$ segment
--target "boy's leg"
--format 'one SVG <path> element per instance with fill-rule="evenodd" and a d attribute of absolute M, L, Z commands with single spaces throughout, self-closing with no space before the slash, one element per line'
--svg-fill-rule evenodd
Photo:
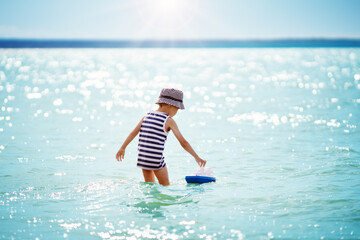
<path fill-rule="evenodd" d="M 148 170 L 142 169 L 145 182 L 155 182 L 154 171 L 152 170 Z"/>
<path fill-rule="evenodd" d="M 166 186 L 170 185 L 168 175 L 167 167 L 165 165 L 165 167 L 159 170 L 154 170 L 154 172 L 158 180 L 160 185 Z"/>

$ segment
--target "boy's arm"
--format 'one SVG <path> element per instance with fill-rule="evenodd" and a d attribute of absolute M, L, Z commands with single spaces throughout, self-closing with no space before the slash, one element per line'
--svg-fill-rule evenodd
<path fill-rule="evenodd" d="M 118 161 L 122 161 L 123 157 L 124 159 L 125 150 L 128 144 L 136 137 L 140 130 L 142 122 L 144 118 L 144 116 L 137 125 L 131 132 L 124 142 L 121 147 L 118 151 L 116 155 L 117 162 Z"/>
<path fill-rule="evenodd" d="M 173 132 L 176 137 L 183 148 L 193 156 L 200 167 L 204 167 L 206 164 L 206 160 L 203 159 L 199 157 L 188 142 L 182 135 L 176 123 L 172 118 L 168 118 L 167 122 L 168 126 Z"/>

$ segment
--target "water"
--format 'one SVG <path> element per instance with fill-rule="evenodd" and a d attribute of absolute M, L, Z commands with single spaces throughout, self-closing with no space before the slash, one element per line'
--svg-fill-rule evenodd
<path fill-rule="evenodd" d="M 312 48 L 316 47 L 329 48 L 356 48 L 360 47 L 360 39 L 315 39 L 292 39 L 258 40 L 176 40 L 107 40 L 67 40 L 45 39 L 0 39 L 0 48 L 239 48 L 255 48 L 270 47 L 274 48 L 279 47 L 289 47 Z"/>
<path fill-rule="evenodd" d="M 20 49 L 0 50 L 0 137 L 1 184 L 0 193 L 0 239 L 144 239 L 148 238 L 173 239 L 360 239 L 360 233 L 360 133 L 359 105 L 360 101 L 360 49 L 265 48 L 259 49 Z M 183 89 L 185 96 L 185 111 L 179 111 L 175 119 L 182 133 L 213 170 L 218 182 L 201 185 L 186 185 L 184 177 L 194 173 L 197 168 L 194 159 L 182 149 L 172 133 L 169 137 L 165 152 L 171 187 L 143 183 L 141 170 L 136 167 L 136 140 L 128 146 L 123 163 L 115 162 L 116 151 L 146 111 L 156 107 L 154 103 L 162 87 L 173 87 Z"/>

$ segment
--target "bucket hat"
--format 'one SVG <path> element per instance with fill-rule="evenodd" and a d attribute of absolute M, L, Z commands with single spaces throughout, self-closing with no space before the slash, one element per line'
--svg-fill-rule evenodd
<path fill-rule="evenodd" d="M 183 92 L 180 90 L 179 90 L 172 88 L 163 88 L 157 101 L 156 104 L 161 103 L 163 103 L 171 105 L 176 107 L 182 110 L 185 109 L 183 102 Z"/>

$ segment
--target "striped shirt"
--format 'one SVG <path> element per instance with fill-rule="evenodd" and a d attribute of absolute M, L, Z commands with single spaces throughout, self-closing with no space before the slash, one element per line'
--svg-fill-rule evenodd
<path fill-rule="evenodd" d="M 145 116 L 143 120 L 141 125 L 139 138 L 138 149 L 138 155 L 137 166 L 144 169 L 149 170 L 157 170 L 161 169 L 166 166 L 163 154 L 165 142 L 167 138 L 168 134 L 165 129 L 165 123 L 169 117 L 166 113 L 155 111 L 149 111 Z"/>

